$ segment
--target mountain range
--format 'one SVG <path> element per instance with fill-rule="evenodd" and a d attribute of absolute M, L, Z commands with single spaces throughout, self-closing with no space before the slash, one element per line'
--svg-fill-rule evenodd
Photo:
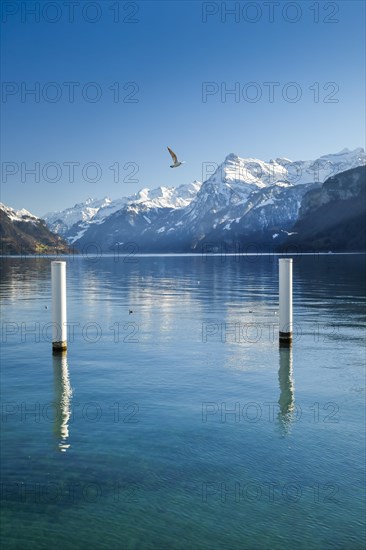
<path fill-rule="evenodd" d="M 135 252 L 201 252 L 204 246 L 207 251 L 216 252 L 220 250 L 250 252 L 257 250 L 272 252 L 295 246 L 300 250 L 365 250 L 365 244 L 361 237 L 347 238 L 349 227 L 362 229 L 365 180 L 366 155 L 362 147 L 352 151 L 345 149 L 338 153 L 325 155 L 315 160 L 305 161 L 292 161 L 286 158 L 272 159 L 266 162 L 253 158 L 243 158 L 230 153 L 203 183 L 197 181 L 176 187 L 144 188 L 134 195 L 113 200 L 107 197 L 100 199 L 88 199 L 62 211 L 48 213 L 43 217 L 48 228 L 65 245 L 63 240 L 82 253 L 91 243 L 105 253 L 134 249 Z M 43 221 L 27 213 L 35 221 L 45 228 Z"/>
<path fill-rule="evenodd" d="M 198 181 L 178 187 L 162 187 L 152 190 L 146 188 L 131 196 L 115 200 L 105 198 L 101 200 L 91 199 L 60 212 L 47 213 L 44 217 L 49 228 L 62 236 L 80 251 L 92 243 L 104 252 L 112 252 L 117 246 L 121 249 L 134 245 L 137 252 L 178 252 L 201 251 L 203 245 L 215 252 L 225 245 L 229 250 L 238 246 L 273 250 L 287 242 L 293 227 L 298 219 L 302 203 L 307 193 L 319 190 L 324 181 L 337 174 L 366 164 L 366 157 L 363 148 L 352 150 L 344 149 L 340 153 L 325 155 L 316 160 L 304 161 L 292 161 L 286 158 L 278 158 L 266 162 L 253 158 L 243 158 L 231 153 L 202 184 Z"/>

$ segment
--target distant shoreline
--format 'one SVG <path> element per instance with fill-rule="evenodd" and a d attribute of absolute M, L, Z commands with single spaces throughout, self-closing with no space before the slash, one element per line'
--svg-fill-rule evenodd
<path fill-rule="evenodd" d="M 134 256 L 120 255 L 119 258 L 127 258 L 148 257 L 196 257 L 201 256 L 208 257 L 245 257 L 268 256 L 310 256 L 314 255 L 318 256 L 339 255 L 366 255 L 366 251 L 342 252 L 332 252 L 315 251 L 311 252 L 280 252 L 270 253 L 266 252 L 248 253 L 207 253 L 203 252 L 177 253 L 144 253 L 134 254 Z M 76 258 L 83 258 L 91 260 L 96 260 L 101 258 L 116 257 L 113 253 L 104 253 L 94 257 L 90 258 L 86 255 L 78 253 L 79 254 L 46 254 L 42 255 L 36 254 L 14 254 L 4 255 L 0 254 L 0 258 L 65 258 L 69 257 Z M 133 263 L 132 261 L 125 263 Z"/>

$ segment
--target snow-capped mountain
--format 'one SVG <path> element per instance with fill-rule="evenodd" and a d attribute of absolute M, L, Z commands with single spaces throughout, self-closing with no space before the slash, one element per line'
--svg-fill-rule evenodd
<path fill-rule="evenodd" d="M 8 217 L 10 221 L 15 222 L 13 221 L 20 222 L 29 222 L 35 224 L 39 218 L 35 216 L 25 209 L 24 208 L 20 210 L 16 210 L 0 202 L 0 210 Z"/>
<path fill-rule="evenodd" d="M 143 210 L 158 209 L 168 209 L 183 208 L 188 205 L 195 196 L 201 185 L 198 181 L 193 181 L 195 182 L 177 187 L 161 187 L 151 190 L 145 187 L 133 195 L 112 201 L 110 198 L 106 197 L 102 200 L 89 198 L 83 203 L 76 204 L 72 207 L 65 210 L 46 214 L 44 218 L 50 229 L 65 237 L 71 244 L 80 238 L 91 224 L 101 224 L 110 216 L 116 212 L 128 206 L 130 211 L 137 211 L 142 208 Z"/>
<path fill-rule="evenodd" d="M 204 182 L 196 198 L 184 214 L 185 218 L 182 222 L 182 226 L 188 225 L 192 234 L 200 241 L 202 234 L 207 235 L 224 223 L 227 230 L 244 216 L 250 221 L 253 231 L 257 229 L 253 219 L 253 211 L 248 217 L 249 211 L 256 210 L 257 221 L 260 225 L 271 224 L 271 220 L 266 220 L 266 213 L 272 210 L 272 216 L 279 217 L 287 224 L 293 222 L 296 218 L 301 199 L 306 190 L 299 187 L 324 182 L 328 177 L 344 170 L 358 166 L 366 161 L 364 150 L 360 148 L 353 151 L 346 149 L 335 155 L 325 155 L 314 161 L 297 161 L 293 162 L 286 158 L 279 158 L 266 162 L 256 159 L 242 159 L 233 154 L 228 155 L 224 161 L 210 178 Z M 291 217 L 286 206 L 284 212 L 279 209 L 281 198 L 297 195 L 297 200 L 291 210 Z M 296 187 L 296 193 L 281 193 L 287 187 Z M 269 205 L 270 200 L 274 208 L 258 209 Z"/>
<path fill-rule="evenodd" d="M 43 220 L 24 209 L 16 210 L 0 202 L 0 254 L 20 254 L 49 253 L 67 253 L 69 249 L 66 243 L 60 236 L 55 234 L 50 231 Z"/>
<path fill-rule="evenodd" d="M 314 161 L 291 161 L 285 158 L 279 158 L 266 162 L 256 159 L 243 159 L 233 154 L 228 155 L 225 160 L 217 169 L 214 174 L 203 183 L 195 199 L 187 210 L 187 217 L 192 223 L 196 220 L 203 221 L 208 213 L 216 215 L 215 223 L 221 223 L 223 215 L 228 220 L 234 220 L 237 216 L 229 216 L 233 207 L 238 215 L 237 207 L 245 204 L 251 193 L 273 186 L 282 187 L 295 186 L 313 183 L 322 183 L 329 177 L 343 171 L 366 163 L 366 157 L 363 149 L 359 148 L 353 151 L 346 149 L 335 155 L 325 155 Z"/>
<path fill-rule="evenodd" d="M 352 150 L 344 149 L 339 153 L 325 155 L 316 160 L 292 161 L 286 158 L 279 158 L 266 162 L 252 158 L 242 158 L 230 153 L 225 159 L 202 184 L 196 182 L 178 187 L 161 187 L 151 190 L 145 188 L 131 196 L 112 201 L 107 198 L 101 200 L 91 199 L 64 211 L 45 215 L 45 219 L 51 229 L 58 232 L 79 249 L 91 242 L 98 244 L 103 251 L 108 252 L 118 245 L 134 241 L 141 251 L 156 250 L 196 250 L 204 242 L 211 240 L 230 242 L 234 239 L 243 240 L 243 236 L 259 239 L 276 238 L 290 229 L 297 219 L 303 196 L 311 189 L 317 188 L 330 177 L 347 170 L 366 164 L 366 157 L 363 148 Z"/>

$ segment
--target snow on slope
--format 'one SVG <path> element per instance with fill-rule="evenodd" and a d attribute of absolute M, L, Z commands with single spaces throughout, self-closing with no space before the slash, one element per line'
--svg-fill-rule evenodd
<path fill-rule="evenodd" d="M 101 208 L 109 206 L 112 201 L 107 197 L 103 199 L 88 199 L 82 203 L 78 203 L 73 206 L 62 211 L 57 211 L 48 213 L 43 216 L 48 226 L 54 227 L 54 230 L 61 233 L 66 230 L 71 228 L 76 223 L 90 221 L 97 213 Z"/>
<path fill-rule="evenodd" d="M 79 226 L 79 232 L 73 236 L 73 241 L 81 236 L 90 223 L 95 223 L 100 224 L 109 216 L 114 213 L 129 205 L 143 205 L 148 208 L 182 208 L 188 205 L 195 196 L 201 185 L 198 181 L 193 181 L 195 182 L 177 187 L 161 187 L 151 190 L 145 188 L 134 194 L 128 197 L 124 197 L 120 199 L 112 200 L 107 197 L 101 200 L 95 199 L 88 199 L 83 203 L 76 204 L 72 207 L 65 210 L 45 214 L 44 218 L 48 226 L 57 232 L 63 235 L 67 234 L 75 225 Z"/>
<path fill-rule="evenodd" d="M 33 223 L 35 222 L 40 219 L 36 216 L 35 216 L 25 209 L 24 208 L 20 210 L 16 210 L 3 204 L 4 203 L 0 203 L 0 210 L 2 210 L 9 217 L 11 221 L 27 222 L 31 222 Z"/>
<path fill-rule="evenodd" d="M 206 179 L 204 185 L 209 183 L 215 184 L 217 193 L 225 191 L 225 187 L 232 189 L 240 183 L 242 193 L 248 191 L 247 185 L 253 191 L 255 187 L 262 188 L 275 184 L 292 185 L 320 182 L 335 174 L 358 166 L 366 163 L 366 157 L 363 149 L 359 148 L 352 151 L 344 148 L 340 153 L 325 155 L 315 160 L 301 161 L 292 161 L 286 158 L 278 158 L 267 162 L 252 158 L 241 158 L 232 153 L 227 156 L 222 164 L 218 166 L 214 174 Z"/>
<path fill-rule="evenodd" d="M 199 182 L 195 181 L 193 183 L 176 187 L 158 187 L 157 189 L 149 190 L 148 188 L 144 188 L 134 195 L 129 198 L 129 203 L 139 204 L 143 203 L 148 208 L 182 208 L 188 205 L 195 196 L 201 185 Z"/>

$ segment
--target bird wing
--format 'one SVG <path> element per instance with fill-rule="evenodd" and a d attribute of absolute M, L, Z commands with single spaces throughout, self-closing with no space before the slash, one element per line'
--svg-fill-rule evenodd
<path fill-rule="evenodd" d="M 167 148 L 172 158 L 174 163 L 177 163 L 178 161 L 176 154 L 168 147 Z"/>

